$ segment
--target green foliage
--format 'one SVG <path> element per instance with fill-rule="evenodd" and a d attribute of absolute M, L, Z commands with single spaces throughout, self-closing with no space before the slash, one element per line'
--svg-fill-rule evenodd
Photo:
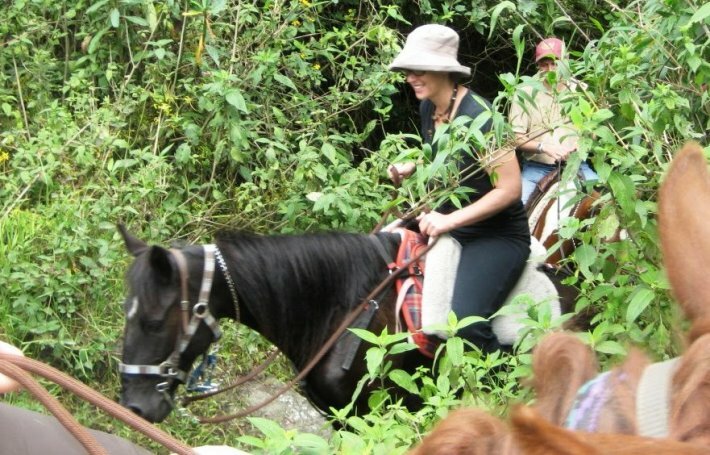
<path fill-rule="evenodd" d="M 582 290 L 577 306 L 597 309 L 594 328 L 580 336 L 611 362 L 625 354 L 628 341 L 644 345 L 658 358 L 676 354 L 672 342 L 677 320 L 661 265 L 655 221 L 657 188 L 672 155 L 687 138 L 706 142 L 710 123 L 708 5 L 692 1 L 640 1 L 622 5 L 584 0 L 535 0 L 467 2 L 461 0 L 391 1 L 261 1 L 11 0 L 2 5 L 0 69 L 0 336 L 21 346 L 30 355 L 50 362 L 112 396 L 117 392 L 116 357 L 120 350 L 122 282 L 128 259 L 113 225 L 122 220 L 149 242 L 204 241 L 218 228 L 232 227 L 268 233 L 328 229 L 370 231 L 386 208 L 465 199 L 446 156 L 470 152 L 473 140 L 490 152 L 511 138 L 504 114 L 519 82 L 530 72 L 530 48 L 543 34 L 564 37 L 572 55 L 569 72 L 587 85 L 568 101 L 569 116 L 584 135 L 578 159 L 590 159 L 601 178 L 602 195 L 596 217 L 584 222 L 566 221 L 560 234 L 581 244 L 569 261 L 576 274 L 568 281 Z M 530 399 L 516 384 L 530 373 L 530 350 L 540 335 L 559 326 L 542 307 L 525 322 L 529 332 L 514 355 L 482 356 L 455 336 L 442 345 L 432 371 L 406 372 L 392 368 L 387 357 L 410 347 L 399 335 L 360 333 L 374 345 L 368 356 L 368 374 L 361 383 L 381 386 L 369 395 L 371 413 L 356 418 L 336 409 L 336 418 L 349 426 L 327 441 L 254 418 L 250 424 L 264 437 L 219 433 L 223 442 L 269 453 L 402 453 L 452 407 L 473 404 L 503 415 L 508 402 Z M 424 22 L 447 23 L 460 30 L 464 63 L 476 68 L 473 86 L 491 76 L 498 92 L 490 115 L 495 129 L 489 137 L 475 137 L 477 128 L 457 124 L 437 131 L 440 152 L 434 160 L 415 134 L 414 108 L 402 97 L 403 79 L 385 68 L 401 45 L 401 34 Z M 164 424 L 195 445 L 214 441 L 214 433 L 176 414 Z M 416 177 L 395 192 L 385 178 L 389 163 L 422 158 Z M 419 393 L 426 403 L 420 413 L 408 414 L 384 385 Z M 235 344 L 246 357 L 254 357 L 266 347 L 254 334 L 237 331 Z M 73 411 L 93 423 L 93 410 L 72 402 Z M 448 331 L 471 321 L 451 319 Z M 94 426 L 113 429 L 111 422 L 101 420 Z M 621 228 L 626 236 L 609 240 Z M 245 359 L 225 354 L 235 364 Z"/>

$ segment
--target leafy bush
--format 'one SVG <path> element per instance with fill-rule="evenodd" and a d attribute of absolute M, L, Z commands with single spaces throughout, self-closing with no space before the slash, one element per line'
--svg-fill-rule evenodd
<path fill-rule="evenodd" d="M 233 2 L 223 1 L 13 0 L 2 5 L 0 76 L 0 336 L 23 346 L 28 354 L 49 361 L 111 395 L 117 390 L 116 359 L 120 346 L 122 279 L 128 259 L 113 225 L 122 220 L 150 242 L 204 241 L 218 228 L 231 227 L 270 233 L 326 229 L 370 231 L 388 206 L 418 202 L 426 191 L 422 181 L 399 190 L 394 200 L 384 172 L 388 163 L 420 153 L 415 128 L 416 101 L 404 90 L 401 77 L 385 70 L 412 25 L 428 22 L 448 23 L 460 31 L 462 62 L 475 68 L 471 87 L 493 100 L 496 143 L 510 139 L 504 116 L 517 83 L 531 70 L 530 47 L 544 34 L 564 37 L 572 51 L 571 73 L 588 85 L 568 106 L 571 118 L 584 134 L 579 156 L 591 160 L 601 178 L 602 200 L 596 218 L 563 226 L 562 235 L 582 243 L 569 261 L 576 274 L 570 281 L 582 290 L 578 307 L 591 306 L 598 311 L 595 328 L 583 337 L 612 362 L 630 340 L 648 346 L 659 358 L 676 354 L 672 342 L 676 318 L 660 264 L 655 219 L 657 186 L 674 151 L 688 138 L 706 142 L 710 123 L 708 83 L 708 6 L 692 1 L 640 1 L 622 5 L 584 0 L 477 2 L 450 0 L 357 2 L 353 0 Z M 516 381 L 529 373 L 529 350 L 537 336 L 554 326 L 542 314 L 530 321 L 532 333 L 518 355 L 482 358 L 463 350 L 462 342 L 452 337 L 432 371 L 407 375 L 387 369 L 382 350 L 399 349 L 385 336 L 371 356 L 369 380 L 391 376 L 403 387 L 418 391 L 429 400 L 422 413 L 408 414 L 384 390 L 372 396 L 373 413 L 347 421 L 352 431 L 339 431 L 328 443 L 256 420 L 251 423 L 268 437 L 237 441 L 241 428 L 222 436 L 225 442 L 287 453 L 361 452 L 402 452 L 452 406 L 472 403 L 503 414 L 508 401 L 529 399 Z M 213 437 L 178 416 L 165 423 L 196 445 Z M 75 403 L 72 410 L 93 422 L 93 412 Z M 251 346 L 264 347 L 253 335 L 239 334 Z M 618 240 L 605 240 L 620 227 L 626 236 Z M 111 428 L 112 424 L 101 420 L 95 426 Z M 435 175 L 432 161 L 424 175 Z"/>

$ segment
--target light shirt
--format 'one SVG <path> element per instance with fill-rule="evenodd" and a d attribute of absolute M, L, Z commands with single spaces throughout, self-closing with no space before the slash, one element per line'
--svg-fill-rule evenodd
<path fill-rule="evenodd" d="M 578 84 L 575 80 L 565 84 L 558 84 L 561 90 L 552 90 L 543 85 L 539 78 L 535 82 L 531 82 L 518 88 L 511 106 L 509 118 L 514 132 L 529 135 L 529 139 L 547 144 L 552 144 L 568 146 L 576 150 L 579 139 L 578 132 L 567 118 L 563 117 L 560 101 L 570 92 L 575 90 Z M 554 160 L 550 155 L 543 153 L 525 153 L 526 159 L 547 164 L 554 164 Z"/>

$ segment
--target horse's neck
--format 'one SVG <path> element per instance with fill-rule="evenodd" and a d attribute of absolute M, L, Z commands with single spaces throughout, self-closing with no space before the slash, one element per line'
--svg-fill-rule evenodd
<path fill-rule="evenodd" d="M 281 237 L 275 241 L 267 237 L 251 241 L 247 249 L 241 249 L 237 243 L 229 253 L 234 269 L 235 282 L 240 298 L 242 322 L 267 338 L 288 356 L 297 366 L 306 362 L 318 350 L 353 307 L 375 287 L 384 274 L 385 264 L 378 254 L 373 252 L 374 245 L 355 236 L 344 236 L 340 241 L 338 236 L 314 237 Z M 391 253 L 391 244 L 387 248 Z"/>

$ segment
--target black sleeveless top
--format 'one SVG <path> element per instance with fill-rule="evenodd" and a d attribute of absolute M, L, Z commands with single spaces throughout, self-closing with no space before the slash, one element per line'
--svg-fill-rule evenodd
<path fill-rule="evenodd" d="M 473 224 L 457 228 L 454 233 L 465 236 L 471 235 L 476 236 L 480 235 L 507 236 L 519 237 L 524 241 L 529 242 L 530 233 L 526 214 L 521 201 L 517 200 L 497 214 Z M 459 157 L 459 170 L 468 169 L 469 176 L 459 184 L 471 188 L 475 191 L 469 194 L 469 204 L 476 201 L 493 189 L 489 174 L 483 169 L 476 157 L 466 153 L 465 156 Z M 462 99 L 455 116 L 456 118 L 466 116 L 475 119 L 479 114 L 492 109 L 490 103 L 474 93 L 469 89 L 467 93 Z M 432 145 L 432 153 L 436 156 L 436 144 L 432 144 L 434 129 L 434 104 L 429 100 L 424 100 L 420 105 L 421 133 L 425 142 Z M 458 209 L 448 200 L 440 206 L 435 209 L 442 213 L 449 213 Z M 493 121 L 489 119 L 480 129 L 484 133 L 490 131 Z"/>

